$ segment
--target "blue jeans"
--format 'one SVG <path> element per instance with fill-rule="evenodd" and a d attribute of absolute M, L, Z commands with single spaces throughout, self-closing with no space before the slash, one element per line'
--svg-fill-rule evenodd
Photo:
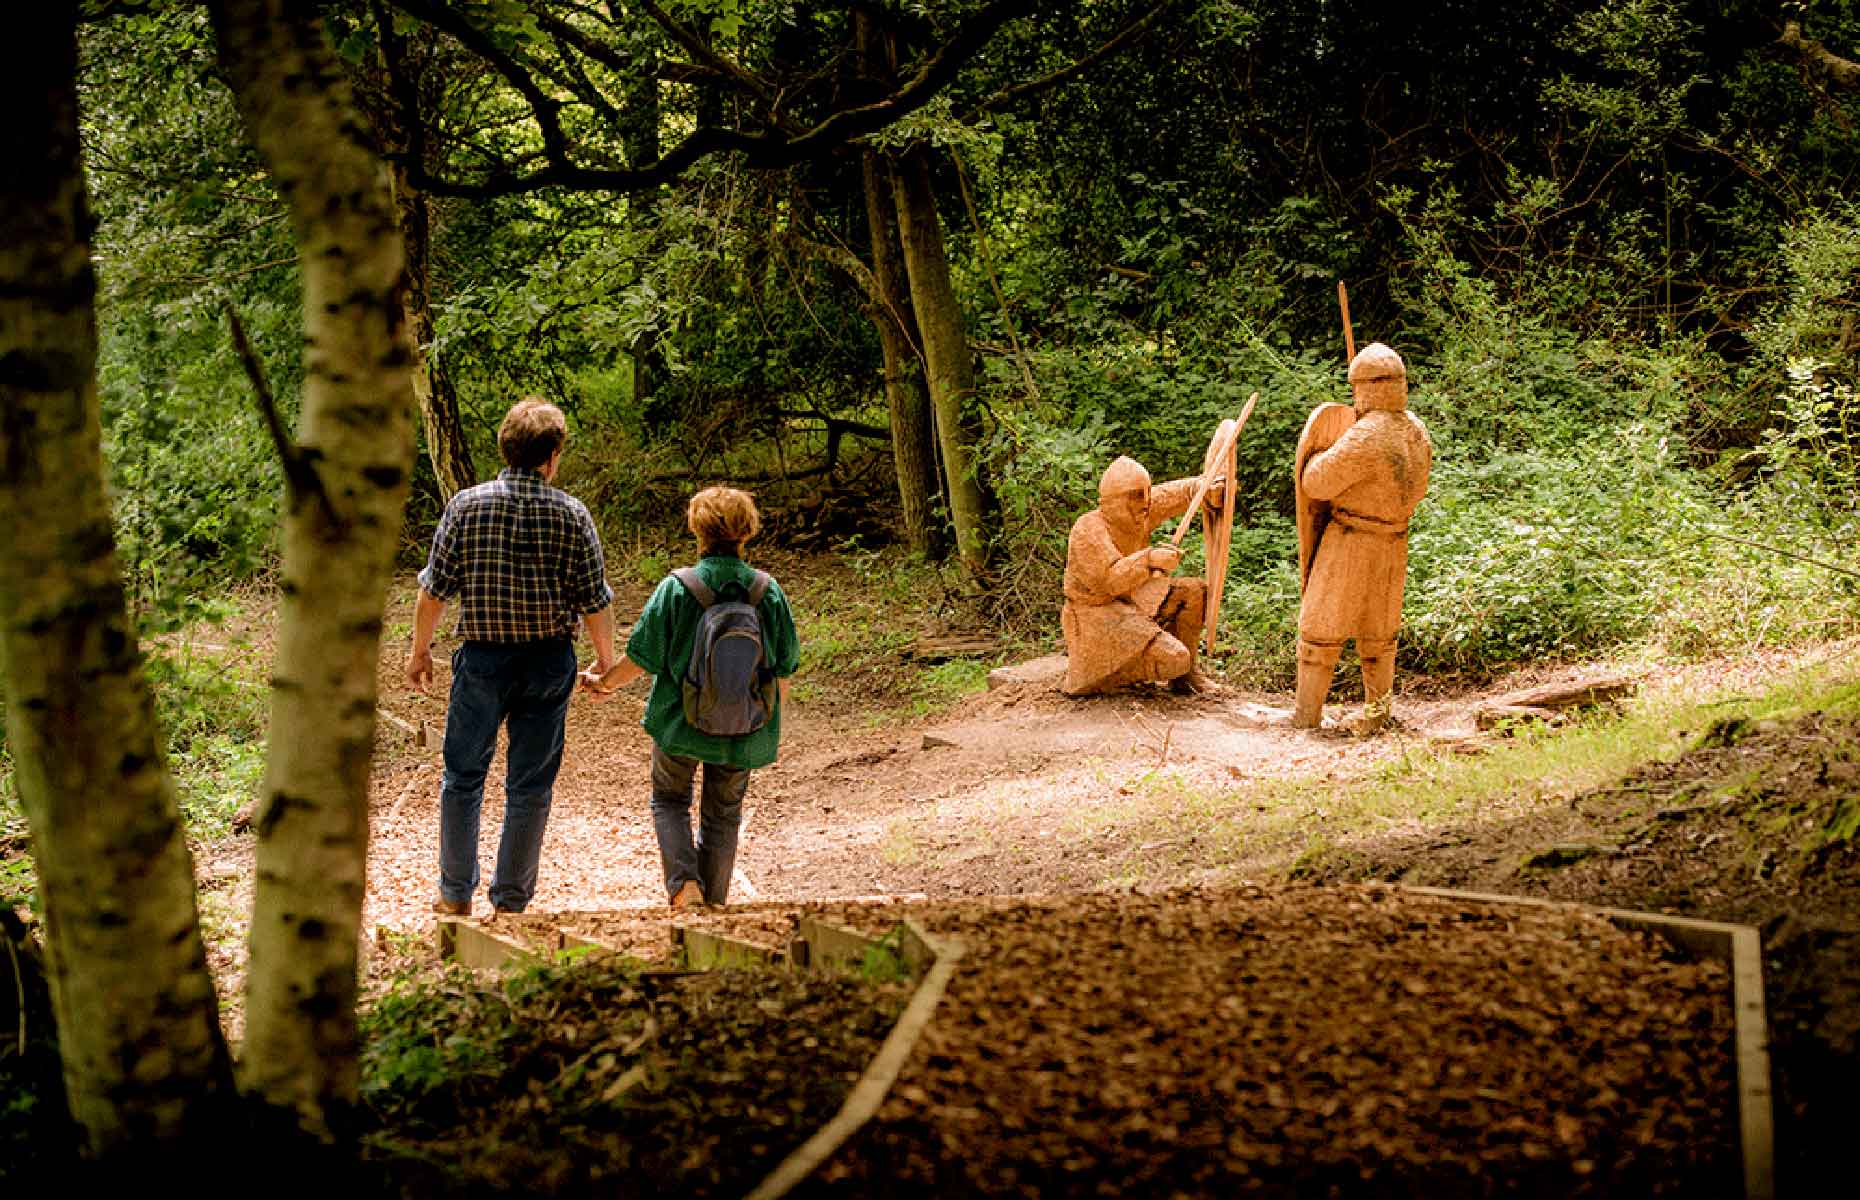
<path fill-rule="evenodd" d="M 498 910 L 523 911 L 535 890 L 542 841 L 563 751 L 566 714 L 577 676 L 577 660 L 571 639 L 508 644 L 468 641 L 455 650 L 443 753 L 444 769 L 440 801 L 440 894 L 446 901 L 469 901 L 479 880 L 477 853 L 484 781 L 494 754 L 499 726 L 508 726 L 505 811 L 490 899 Z"/>
<path fill-rule="evenodd" d="M 694 845 L 690 817 L 693 779 L 700 762 L 695 759 L 667 754 L 655 744 L 652 755 L 652 810 L 668 897 L 674 895 L 687 881 L 698 880 L 707 904 L 720 905 L 726 903 L 737 849 L 742 804 L 749 780 L 749 769 L 704 762 L 698 837 Z"/>

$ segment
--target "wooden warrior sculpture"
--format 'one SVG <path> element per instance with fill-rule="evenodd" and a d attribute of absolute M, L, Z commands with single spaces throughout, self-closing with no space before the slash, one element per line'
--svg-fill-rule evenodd
<path fill-rule="evenodd" d="M 1316 729 L 1343 644 L 1354 637 L 1362 665 L 1366 703 L 1363 730 L 1380 729 L 1389 719 L 1396 642 L 1405 583 L 1408 521 L 1426 491 L 1432 456 L 1431 443 L 1420 420 L 1406 411 L 1407 386 L 1403 359 L 1385 344 L 1371 343 L 1353 357 L 1348 371 L 1355 405 L 1321 404 L 1309 417 L 1296 449 L 1295 485 L 1302 590 L 1294 726 Z"/>
<path fill-rule="evenodd" d="M 1068 652 L 1068 668 L 1063 690 L 1073 696 L 1104 692 L 1141 681 L 1163 681 L 1185 694 L 1205 690 L 1208 684 L 1196 669 L 1196 647 L 1204 621 L 1208 588 L 1207 580 L 1170 578 L 1182 558 L 1177 545 L 1150 545 L 1151 533 L 1168 519 L 1186 512 L 1206 495 L 1211 516 L 1228 499 L 1225 488 L 1201 489 L 1207 475 L 1176 480 L 1153 487 L 1147 469 L 1129 457 L 1120 457 L 1104 472 L 1099 485 L 1099 507 L 1079 517 L 1070 533 L 1064 583 L 1063 630 Z"/>

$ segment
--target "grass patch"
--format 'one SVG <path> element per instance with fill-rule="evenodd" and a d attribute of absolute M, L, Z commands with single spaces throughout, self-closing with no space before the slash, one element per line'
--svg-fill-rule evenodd
<path fill-rule="evenodd" d="M 1595 713 L 1560 729 L 1528 728 L 1473 759 L 1417 743 L 1357 780 L 1268 780 L 1220 796 L 1213 829 L 1214 866 L 1271 865 L 1294 878 L 1317 875 L 1319 862 L 1331 867 L 1351 860 L 1345 842 L 1386 830 L 1452 823 L 1489 809 L 1513 810 L 1561 800 L 1621 779 L 1645 763 L 1673 758 L 1731 729 L 1819 712 L 1850 715 L 1860 711 L 1860 683 L 1846 659 L 1839 657 L 1784 673 L 1703 685 L 1688 672 L 1644 689 L 1617 713 Z M 1849 838 L 1860 832 L 1860 799 L 1831 818 L 1825 836 Z"/>

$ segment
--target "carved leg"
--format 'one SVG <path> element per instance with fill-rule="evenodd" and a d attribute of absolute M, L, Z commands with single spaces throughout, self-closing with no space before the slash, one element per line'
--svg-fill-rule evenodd
<path fill-rule="evenodd" d="M 1300 638 L 1298 654 L 1296 703 L 1292 723 L 1295 728 L 1317 728 L 1321 724 L 1323 707 L 1342 648 L 1341 644 L 1319 644 Z"/>
<path fill-rule="evenodd" d="M 1141 660 L 1142 678 L 1157 681 L 1172 681 L 1187 674 L 1193 668 L 1194 658 L 1192 649 L 1170 633 L 1162 632 L 1146 646 Z"/>
<path fill-rule="evenodd" d="M 1183 647 L 1186 654 L 1186 666 L 1170 675 L 1159 677 L 1170 680 L 1172 690 L 1185 694 L 1204 692 L 1212 686 L 1197 670 L 1196 663 L 1205 617 L 1207 595 L 1206 582 L 1200 579 L 1172 580 L 1170 594 L 1158 614 L 1158 621 L 1166 633 L 1166 638 Z"/>
<path fill-rule="evenodd" d="M 1392 639 L 1384 641 L 1358 640 L 1358 650 L 1362 665 L 1365 695 L 1365 707 L 1363 717 L 1363 732 L 1375 732 L 1387 724 L 1392 712 L 1392 688 L 1394 675 L 1396 642 Z"/>

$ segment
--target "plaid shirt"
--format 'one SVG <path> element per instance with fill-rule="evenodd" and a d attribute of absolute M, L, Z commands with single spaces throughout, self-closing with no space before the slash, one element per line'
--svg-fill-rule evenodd
<path fill-rule="evenodd" d="M 537 470 L 507 467 L 492 481 L 458 492 L 448 503 L 435 533 L 428 564 L 418 577 L 421 587 L 440 601 L 462 598 L 457 633 L 463 640 L 512 643 L 575 635 L 578 619 L 607 607 L 614 596 L 604 576 L 604 557 L 599 535 L 584 504 L 547 482 Z"/>

